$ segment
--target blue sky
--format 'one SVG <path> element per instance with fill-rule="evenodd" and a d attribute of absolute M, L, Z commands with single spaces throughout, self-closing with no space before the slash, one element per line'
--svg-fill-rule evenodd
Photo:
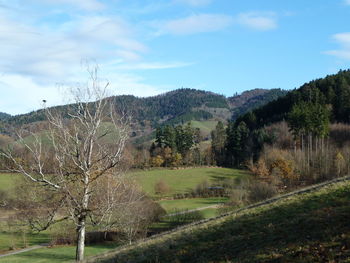
<path fill-rule="evenodd" d="M 269 89 L 275 88 L 292 89 L 309 81 L 350 67 L 350 0 L 209 0 L 10 0 L 0 0 L 0 98 L 0 111 L 15 114 L 25 113 L 40 108 L 40 102 L 45 98 L 50 106 L 65 103 L 60 87 L 73 86 L 86 80 L 84 61 L 96 61 L 100 68 L 100 75 L 111 83 L 110 94 L 132 94 L 138 96 L 150 96 L 183 87 L 207 90 L 230 96 L 248 89 L 262 88 Z"/>

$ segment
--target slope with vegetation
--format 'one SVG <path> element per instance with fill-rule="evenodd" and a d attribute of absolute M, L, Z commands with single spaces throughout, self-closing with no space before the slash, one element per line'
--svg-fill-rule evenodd
<path fill-rule="evenodd" d="M 350 254 L 350 227 L 349 223 L 350 217 L 350 182 L 343 180 L 343 181 L 312 188 L 270 201 L 241 210 L 224 217 L 157 237 L 135 245 L 121 248 L 114 252 L 90 259 L 88 262 L 220 262 L 349 262 Z"/>
<path fill-rule="evenodd" d="M 310 102 L 323 105 L 328 105 L 332 111 L 331 112 L 331 122 L 339 122 L 350 123 L 350 70 L 341 70 L 336 74 L 327 76 L 327 77 L 315 80 L 305 84 L 298 89 L 296 89 L 290 92 L 285 96 L 279 98 L 253 111 L 255 121 L 251 123 L 252 116 L 249 114 L 244 115 L 237 119 L 237 122 L 245 121 L 250 128 L 260 127 L 286 119 L 293 106 L 301 102 Z"/>
<path fill-rule="evenodd" d="M 312 81 L 265 105 L 245 114 L 230 122 L 226 129 L 219 122 L 212 135 L 212 152 L 215 163 L 229 167 L 247 167 L 260 178 L 279 187 L 293 188 L 307 184 L 311 184 L 330 179 L 335 176 L 343 176 L 350 173 L 350 150 L 349 146 L 350 122 L 350 69 L 330 76 Z"/>
<path fill-rule="evenodd" d="M 0 112 L 0 120 L 6 120 L 10 118 L 11 116 L 12 115 L 2 112 Z"/>
<path fill-rule="evenodd" d="M 211 92 L 192 89 L 185 89 L 183 88 L 152 97 L 140 98 L 129 95 L 116 96 L 108 98 L 115 104 L 119 111 L 126 111 L 132 114 L 134 122 L 144 129 L 148 127 L 154 128 L 163 125 L 171 125 L 183 123 L 193 120 L 201 121 L 216 118 L 224 120 L 231 118 L 231 111 L 237 111 L 244 113 L 256 107 L 257 104 L 264 104 L 280 96 L 285 95 L 286 91 L 282 91 L 277 89 L 271 90 L 256 90 L 248 91 L 230 98 Z M 27 114 L 23 114 L 10 117 L 6 115 L 7 123 L 11 125 L 22 125 L 44 120 L 43 110 L 39 110 Z M 57 106 L 57 111 L 65 111 L 67 106 Z M 243 109 L 239 109 L 242 105 Z"/>

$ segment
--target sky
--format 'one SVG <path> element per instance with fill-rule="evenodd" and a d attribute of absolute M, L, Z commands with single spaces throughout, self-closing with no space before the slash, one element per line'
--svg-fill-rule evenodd
<path fill-rule="evenodd" d="M 98 64 L 100 78 L 110 82 L 110 95 L 131 94 L 140 97 L 152 96 L 183 87 L 206 90 L 229 96 L 246 90 L 259 88 L 268 89 L 278 88 L 287 89 L 297 88 L 305 82 L 350 68 L 350 0 L 161 0 L 0 0 L 0 111 L 14 115 L 29 112 L 42 107 L 41 101 L 46 99 L 49 106 L 67 103 L 62 89 L 85 84 L 88 77 L 87 67 Z"/>

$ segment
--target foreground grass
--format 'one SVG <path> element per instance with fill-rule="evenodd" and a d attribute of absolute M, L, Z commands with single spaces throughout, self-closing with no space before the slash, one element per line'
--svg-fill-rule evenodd
<path fill-rule="evenodd" d="M 127 248 L 104 259 L 93 260 L 93 262 L 201 262 L 305 262 L 350 262 L 350 182 L 333 185 L 313 193 L 290 197 L 262 207 L 251 209 L 239 214 L 212 221 L 206 224 L 177 232 Z"/>
<path fill-rule="evenodd" d="M 22 262 L 29 263 L 50 263 L 73 262 L 75 259 L 75 247 L 69 246 L 60 246 L 62 247 L 47 248 L 43 248 L 30 251 L 15 255 L 7 256 L 0 259 L 0 263 L 24 263 Z M 116 245 L 112 244 L 106 244 L 104 245 L 86 246 L 85 253 L 86 256 L 91 256 L 103 253 L 116 247 Z"/>
<path fill-rule="evenodd" d="M 17 249 L 24 248 L 28 246 L 32 246 L 50 242 L 50 238 L 48 234 L 46 233 L 32 234 L 34 233 L 13 232 L 1 231 L 0 234 L 0 255 L 2 251 L 3 252 L 7 252 L 11 249 Z"/>
<path fill-rule="evenodd" d="M 249 175 L 246 171 L 234 169 L 224 168 L 192 168 L 190 169 L 171 170 L 167 169 L 158 169 L 147 171 L 139 171 L 130 173 L 141 186 L 146 193 L 153 197 L 166 197 L 171 196 L 175 194 L 179 194 L 188 192 L 195 188 L 196 186 L 204 181 L 207 181 L 213 183 L 219 183 L 223 181 L 237 178 Z M 164 196 L 155 194 L 154 188 L 157 182 L 163 180 L 170 188 L 169 193 L 162 195 Z"/>

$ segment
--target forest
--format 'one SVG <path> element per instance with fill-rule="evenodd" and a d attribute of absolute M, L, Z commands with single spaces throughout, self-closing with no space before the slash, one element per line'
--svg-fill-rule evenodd
<path fill-rule="evenodd" d="M 350 71 L 346 70 L 330 76 L 312 81 L 265 105 L 241 116 L 235 120 L 231 120 L 225 130 L 222 123 L 218 123 L 212 137 L 212 148 L 217 164 L 229 167 L 247 167 L 254 173 L 267 180 L 278 179 L 280 184 L 291 187 L 295 184 L 310 184 L 338 176 L 346 175 L 349 171 L 350 151 L 349 139 L 350 131 L 349 120 L 350 112 Z"/>

